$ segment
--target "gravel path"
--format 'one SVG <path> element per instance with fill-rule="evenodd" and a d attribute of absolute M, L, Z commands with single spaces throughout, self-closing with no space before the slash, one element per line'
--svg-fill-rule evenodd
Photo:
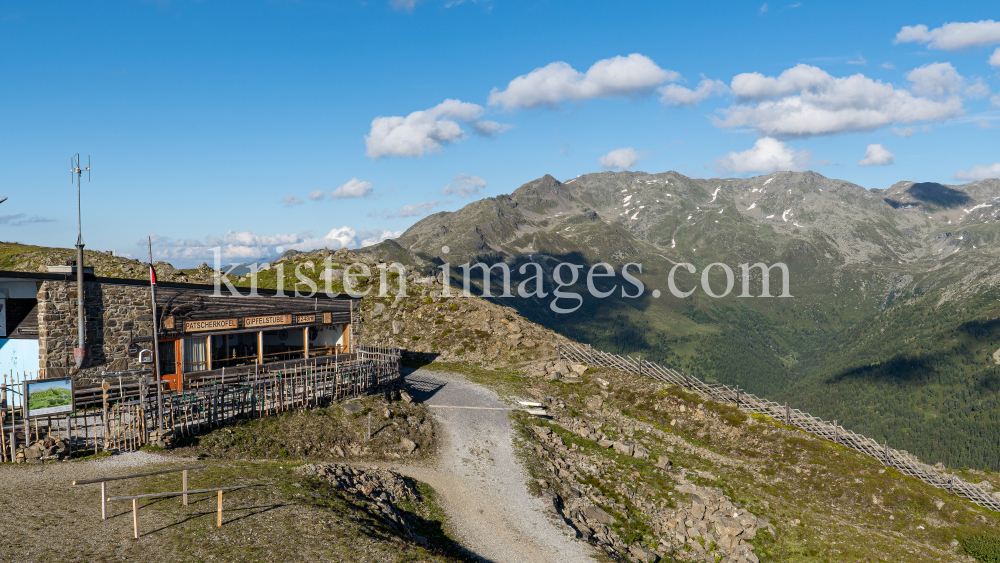
<path fill-rule="evenodd" d="M 421 369 L 407 375 L 406 380 L 416 398 L 428 406 L 438 422 L 443 441 L 437 460 L 428 466 L 408 465 L 394 467 L 398 471 L 434 486 L 457 540 L 467 549 L 486 560 L 498 563 L 513 562 L 589 561 L 596 552 L 589 544 L 575 539 L 570 528 L 547 514 L 544 500 L 531 496 L 526 485 L 527 473 L 514 452 L 507 407 L 492 392 L 455 374 Z"/>

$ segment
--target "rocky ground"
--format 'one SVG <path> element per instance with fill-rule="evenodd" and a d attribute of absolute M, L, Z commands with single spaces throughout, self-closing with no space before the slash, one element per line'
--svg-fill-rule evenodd
<path fill-rule="evenodd" d="M 205 561 L 289 561 L 444 562 L 464 560 L 458 547 L 441 532 L 442 514 L 434 507 L 432 491 L 421 492 L 419 499 L 402 504 L 395 512 L 423 537 L 401 533 L 380 508 L 330 483 L 308 478 L 288 464 L 170 457 L 141 452 L 69 462 L 47 462 L 41 465 L 0 465 L 0 505 L 7 507 L 7 516 L 0 519 L 0 560 L 29 562 L 76 561 L 200 562 Z M 182 506 L 179 498 L 144 499 L 139 502 L 139 539 L 133 539 L 132 511 L 129 502 L 109 502 L 108 520 L 100 520 L 99 485 L 71 486 L 73 480 L 125 474 L 191 465 L 206 462 L 209 467 L 189 472 L 189 485 L 193 488 L 249 484 L 248 488 L 224 493 L 223 527 L 216 527 L 216 501 L 214 495 L 192 495 L 188 506 Z M 180 490 L 180 473 L 174 473 L 109 483 L 108 494 L 118 496 Z"/>
<path fill-rule="evenodd" d="M 610 556 L 631 561 L 675 560 L 680 561 L 972 561 L 961 545 L 967 538 L 988 535 L 1000 521 L 996 514 L 899 474 L 862 455 L 758 416 L 752 416 L 692 393 L 626 373 L 587 370 L 582 377 L 554 378 L 553 363 L 529 366 L 504 376 L 483 369 L 472 377 L 510 393 L 528 394 L 550 414 L 540 418 L 517 412 L 513 417 L 521 435 L 523 456 L 531 472 L 536 493 L 549 499 L 580 536 L 605 550 Z M 574 372 L 569 365 L 557 367 L 559 371 Z"/>
<path fill-rule="evenodd" d="M 403 400 L 397 390 L 380 393 L 317 409 L 288 411 L 276 416 L 247 421 L 206 434 L 180 439 L 170 454 L 191 457 L 204 457 L 237 460 L 362 460 L 366 461 L 423 457 L 431 454 L 434 448 L 436 430 L 434 420 L 424 405 Z"/>

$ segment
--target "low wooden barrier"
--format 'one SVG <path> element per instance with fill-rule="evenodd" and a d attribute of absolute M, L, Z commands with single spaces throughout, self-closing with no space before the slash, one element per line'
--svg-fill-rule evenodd
<path fill-rule="evenodd" d="M 182 504 L 187 505 L 189 491 L 187 489 L 187 471 L 208 467 L 204 464 L 201 465 L 132 474 L 91 479 L 75 480 L 72 483 L 74 486 L 99 483 L 101 484 L 101 519 L 106 521 L 107 509 L 107 493 L 106 488 L 107 482 L 118 480 L 123 480 L 158 475 L 171 473 L 182 472 L 182 493 L 183 499 Z"/>
<path fill-rule="evenodd" d="M 105 498 L 107 502 L 118 501 L 132 500 L 133 512 L 133 518 L 134 538 L 139 539 L 138 524 L 138 500 L 148 498 L 157 498 L 183 496 L 185 500 L 183 504 L 187 504 L 186 500 L 188 495 L 217 492 L 217 527 L 221 527 L 223 519 L 223 491 L 240 489 L 250 486 L 247 485 L 234 486 L 192 490 L 186 490 L 179 492 L 169 492 Z"/>

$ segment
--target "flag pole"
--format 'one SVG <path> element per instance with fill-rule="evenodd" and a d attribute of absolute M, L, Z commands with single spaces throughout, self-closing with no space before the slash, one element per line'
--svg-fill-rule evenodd
<path fill-rule="evenodd" d="M 158 429 L 162 432 L 163 426 L 163 409 L 162 384 L 159 367 L 158 348 L 157 314 L 156 310 L 155 293 L 155 288 L 156 282 L 151 249 L 151 236 L 148 237 L 149 251 L 149 260 L 151 291 L 152 321 L 153 351 L 153 367 L 154 381 L 156 382 L 157 400 Z"/>

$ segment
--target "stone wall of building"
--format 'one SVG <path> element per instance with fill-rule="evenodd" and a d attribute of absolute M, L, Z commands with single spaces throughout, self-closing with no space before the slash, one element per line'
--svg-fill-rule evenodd
<path fill-rule="evenodd" d="M 73 351 L 77 344 L 77 282 L 46 281 L 41 284 L 38 295 L 39 335 L 39 359 L 40 377 L 49 378 L 72 376 L 85 380 L 98 376 L 101 372 L 139 369 L 143 367 L 138 361 L 138 357 L 130 357 L 126 350 L 132 337 L 152 336 L 152 319 L 149 287 L 143 287 L 85 282 L 85 299 L 87 356 L 80 371 L 76 368 Z"/>

